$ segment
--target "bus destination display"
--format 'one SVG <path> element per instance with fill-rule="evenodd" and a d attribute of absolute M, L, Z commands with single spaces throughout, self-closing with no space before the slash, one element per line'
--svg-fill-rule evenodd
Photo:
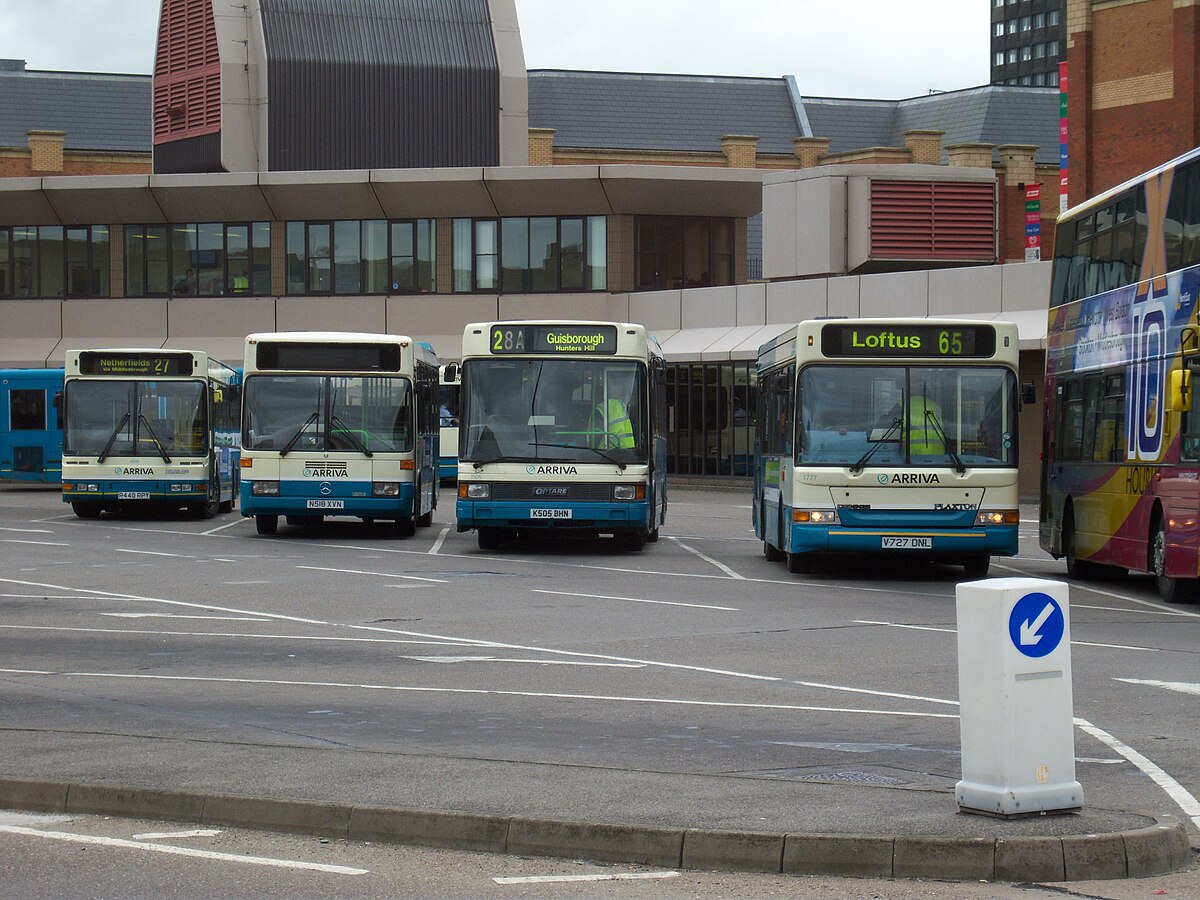
<path fill-rule="evenodd" d="M 399 372 L 401 365 L 401 348 L 398 344 L 388 343 L 375 344 L 371 343 L 299 343 L 270 341 L 259 343 L 257 347 L 256 364 L 260 370 L 288 371 L 362 371 Z"/>
<path fill-rule="evenodd" d="M 193 374 L 194 364 L 192 353 L 130 353 L 99 351 L 80 352 L 79 363 L 80 374 L 131 377 L 155 377 L 188 376 Z"/>
<path fill-rule="evenodd" d="M 995 329 L 989 325 L 964 324 L 955 326 L 914 324 L 910 325 L 890 324 L 869 325 L 836 323 L 822 326 L 821 349 L 825 357 L 900 358 L 989 358 L 995 354 Z"/>
<path fill-rule="evenodd" d="M 516 325 L 498 324 L 491 327 L 489 346 L 493 353 L 565 354 L 573 353 L 615 354 L 617 350 L 617 328 L 610 325 Z"/>

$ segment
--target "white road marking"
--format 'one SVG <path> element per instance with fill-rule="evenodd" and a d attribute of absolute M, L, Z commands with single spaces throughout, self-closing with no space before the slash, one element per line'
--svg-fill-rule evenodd
<path fill-rule="evenodd" d="M 1105 606 L 1094 606 L 1071 602 L 1070 609 L 1084 609 L 1117 612 L 1140 615 L 1154 615 L 1178 617 L 1190 615 L 1185 612 L 1151 610 L 1135 609 L 1129 609 L 1117 607 Z"/>
<path fill-rule="evenodd" d="M 187 619 L 221 621 L 252 621 L 261 622 L 270 620 L 260 617 L 236 616 L 208 616 L 159 613 L 105 612 L 99 614 L 103 616 L 133 619 L 154 618 Z"/>
<path fill-rule="evenodd" d="M 1102 764 L 1106 765 L 1123 764 L 1128 761 L 1124 759 L 1076 757 L 1075 761 L 1080 763 L 1093 764 Z"/>
<path fill-rule="evenodd" d="M 63 626 L 17 625 L 0 624 L 0 629 L 19 630 L 38 630 L 102 634 L 234 638 L 292 641 L 374 643 L 382 644 L 435 646 L 440 647 L 474 647 L 478 644 L 448 641 L 324 636 L 284 635 L 245 633 L 172 631 L 126 629 L 83 628 Z"/>
<path fill-rule="evenodd" d="M 903 693 L 879 691 L 861 688 L 802 681 L 796 681 L 792 683 L 800 686 L 846 692 L 866 694 L 866 695 L 918 701 L 958 706 L 958 701 Z"/>
<path fill-rule="evenodd" d="M 327 567 L 307 566 L 299 565 L 297 569 L 320 571 L 343 574 L 350 574 L 372 576 L 386 578 L 392 578 L 442 584 L 448 584 L 448 580 L 428 578 L 417 576 L 375 572 Z"/>
<path fill-rule="evenodd" d="M 187 559 L 195 559 L 195 556 L 182 554 L 134 549 L 118 548 L 114 548 L 114 552 L 144 555 L 149 555 L 172 558 Z"/>
<path fill-rule="evenodd" d="M 177 832 L 153 832 L 136 834 L 131 837 L 135 840 L 156 840 L 219 836 L 223 831 L 216 829 L 196 829 L 192 830 Z"/>
<path fill-rule="evenodd" d="M 1100 729 L 1084 719 L 1076 718 L 1075 723 L 1079 728 L 1097 739 L 1132 763 L 1164 790 L 1181 809 L 1189 816 L 1196 827 L 1200 827 L 1200 802 L 1173 778 L 1154 763 L 1110 734 Z"/>
<path fill-rule="evenodd" d="M 425 662 L 442 663 L 441 664 L 471 662 L 504 663 L 522 663 L 529 664 L 592 667 L 627 668 L 646 668 L 643 664 L 599 662 L 584 661 L 504 658 L 485 656 L 402 656 L 398 658 Z"/>
<path fill-rule="evenodd" d="M 201 536 L 206 536 L 214 534 L 248 521 L 247 517 L 243 517 L 236 520 L 203 532 L 201 532 Z"/>
<path fill-rule="evenodd" d="M 0 598 L 26 599 L 45 600 L 57 599 L 76 600 L 81 599 L 76 595 L 53 595 L 31 594 L 0 593 Z"/>
<path fill-rule="evenodd" d="M 4 543 L 39 546 L 50 546 L 67 547 L 71 546 L 69 543 L 57 542 L 10 539 L 0 539 L 0 543 Z"/>
<path fill-rule="evenodd" d="M 865 620 L 853 620 L 857 624 L 883 626 L 895 628 L 957 634 L 956 629 L 944 628 Z M 1081 646 L 1149 652 L 1162 652 L 1161 648 L 1154 648 L 1138 646 L 1113 644 L 1073 640 L 1071 644 L 1075 646 Z"/>
<path fill-rule="evenodd" d="M 496 877 L 492 880 L 498 884 L 539 884 L 604 881 L 613 880 L 633 880 L 662 879 L 679 877 L 680 872 L 670 872 L 636 873 L 605 873 L 570 875 L 525 876 L 521 877 Z"/>
<path fill-rule="evenodd" d="M 535 593 L 596 599 L 602 599 L 652 604 L 667 605 L 725 611 L 741 611 L 736 608 L 720 606 L 679 602 L 633 598 L 550 590 L 530 589 Z"/>
<path fill-rule="evenodd" d="M 675 543 L 682 548 L 688 551 L 722 571 L 731 578 L 739 580 L 745 580 L 743 576 L 739 574 L 724 564 L 710 557 L 673 536 L 667 536 Z"/>
<path fill-rule="evenodd" d="M 50 534 L 55 533 L 51 530 L 43 529 L 17 528 L 0 527 L 0 531 L 6 532 L 36 534 Z"/>
<path fill-rule="evenodd" d="M 1152 686 L 1182 693 L 1200 696 L 1200 684 L 1180 682 L 1171 682 L 1156 680 L 1149 680 L 1126 678 L 1117 678 L 1114 680 L 1130 684 Z"/>
<path fill-rule="evenodd" d="M 62 814 L 39 814 L 7 811 L 0 813 L 0 825 L 31 826 L 40 825 L 59 824 L 74 821 L 74 816 Z"/>
<path fill-rule="evenodd" d="M 1071 591 L 1083 591 L 1155 609 L 1161 610 L 1161 603 L 1102 589 L 1077 582 L 1071 582 Z M 998 563 L 993 563 L 994 566 L 1023 575 L 1029 574 L 1020 569 Z M 1179 616 L 1200 618 L 1200 613 L 1177 610 L 1172 613 Z"/>
<path fill-rule="evenodd" d="M 446 526 L 440 533 L 431 548 L 427 551 L 428 555 L 437 555 L 441 548 L 450 530 L 450 526 Z"/>
<path fill-rule="evenodd" d="M 958 715 L 945 713 L 829 707 L 805 705 L 693 700 L 674 698 L 522 691 L 475 688 L 459 688 L 338 682 L 315 682 L 275 679 L 249 679 L 222 677 L 153 675 L 138 673 L 117 673 L 70 671 L 51 673 L 30 670 L 0 669 L 3 674 L 129 680 L 142 680 L 213 684 L 247 684 L 289 687 L 376 690 L 388 692 L 511 697 L 675 706 L 808 712 L 911 718 L 958 719 Z"/>
<path fill-rule="evenodd" d="M 369 870 L 332 865 L 207 851 L 138 841 L 62 832 L 47 831 L 15 826 L 0 826 L 0 832 L 76 843 L 147 851 L 228 862 L 284 868 L 316 871 L 335 874 L 354 875 L 368 874 Z"/>

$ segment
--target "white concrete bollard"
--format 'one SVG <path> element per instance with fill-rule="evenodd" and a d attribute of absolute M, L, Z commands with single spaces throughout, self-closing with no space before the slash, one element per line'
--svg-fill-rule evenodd
<path fill-rule="evenodd" d="M 962 780 L 956 784 L 956 799 L 961 810 L 1003 817 L 1074 811 L 1083 807 L 1083 791 L 1075 776 L 1073 705 L 1069 618 L 1069 589 L 1066 583 L 1029 578 L 1006 578 L 964 583 L 957 586 L 957 618 Z"/>

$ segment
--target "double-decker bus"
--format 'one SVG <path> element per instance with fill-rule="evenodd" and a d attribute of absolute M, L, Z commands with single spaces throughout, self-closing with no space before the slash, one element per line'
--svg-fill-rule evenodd
<path fill-rule="evenodd" d="M 430 526 L 438 495 L 438 360 L 431 347 L 406 336 L 382 334 L 285 332 L 248 335 L 245 345 L 241 472 L 242 515 L 255 518 L 258 534 L 275 535 L 281 514 L 292 525 L 318 524 L 327 516 L 357 517 L 368 524 L 378 520 L 395 522 L 398 534 L 411 537 L 417 526 Z"/>
<path fill-rule="evenodd" d="M 459 437 L 459 419 L 461 403 L 460 397 L 459 368 L 453 365 L 440 367 L 439 380 L 440 459 L 439 464 L 439 481 L 455 481 L 457 474 L 457 452 Z"/>
<path fill-rule="evenodd" d="M 758 360 L 759 408 L 753 511 L 755 531 L 769 560 L 785 559 L 789 572 L 806 572 L 821 554 L 887 553 L 963 565 L 969 578 L 986 576 L 992 555 L 1015 555 L 1018 543 L 1018 333 L 1015 324 L 918 319 L 807 320 L 760 347 Z"/>
<path fill-rule="evenodd" d="M 237 492 L 237 438 L 241 378 L 235 370 L 201 351 L 133 348 L 67 351 L 65 364 L 62 496 L 79 518 L 96 518 L 105 510 L 184 507 L 205 519 L 232 508 Z"/>
<path fill-rule="evenodd" d="M 1200 291 L 1200 152 L 1199 148 L 1067 211 L 1058 219 L 1052 273 L 1046 361 L 1046 396 L 1040 519 L 1040 545 L 1056 558 L 1065 557 L 1069 576 L 1081 578 L 1134 570 L 1152 573 L 1166 602 L 1196 602 L 1200 597 L 1200 410 L 1192 396 L 1193 375 L 1200 367 L 1196 294 Z"/>
<path fill-rule="evenodd" d="M 523 533 L 553 529 L 584 534 L 613 534 L 626 549 L 641 550 L 647 541 L 656 541 L 666 513 L 666 364 L 658 344 L 641 325 L 582 321 L 511 321 L 468 325 L 464 332 L 461 374 L 462 396 L 458 474 L 457 528 L 461 533 L 475 528 L 480 549 L 491 550 Z"/>
<path fill-rule="evenodd" d="M 62 402 L 64 369 L 2 369 L 0 373 L 0 481 L 39 483 L 57 483 L 61 480 L 63 423 Z"/>

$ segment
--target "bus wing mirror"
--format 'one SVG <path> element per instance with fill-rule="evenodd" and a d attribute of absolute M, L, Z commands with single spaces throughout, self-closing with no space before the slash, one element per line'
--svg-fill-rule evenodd
<path fill-rule="evenodd" d="M 459 366 L 455 363 L 450 363 L 445 366 L 444 375 L 445 381 L 448 383 L 457 383 L 459 380 Z"/>
<path fill-rule="evenodd" d="M 1175 369 L 1170 372 L 1168 381 L 1170 409 L 1175 412 L 1185 412 L 1190 410 L 1191 404 L 1190 394 L 1192 373 L 1185 369 Z"/>
<path fill-rule="evenodd" d="M 1020 391 L 1020 400 L 1023 405 L 1030 405 L 1036 403 L 1035 385 L 1032 383 L 1022 383 Z"/>

